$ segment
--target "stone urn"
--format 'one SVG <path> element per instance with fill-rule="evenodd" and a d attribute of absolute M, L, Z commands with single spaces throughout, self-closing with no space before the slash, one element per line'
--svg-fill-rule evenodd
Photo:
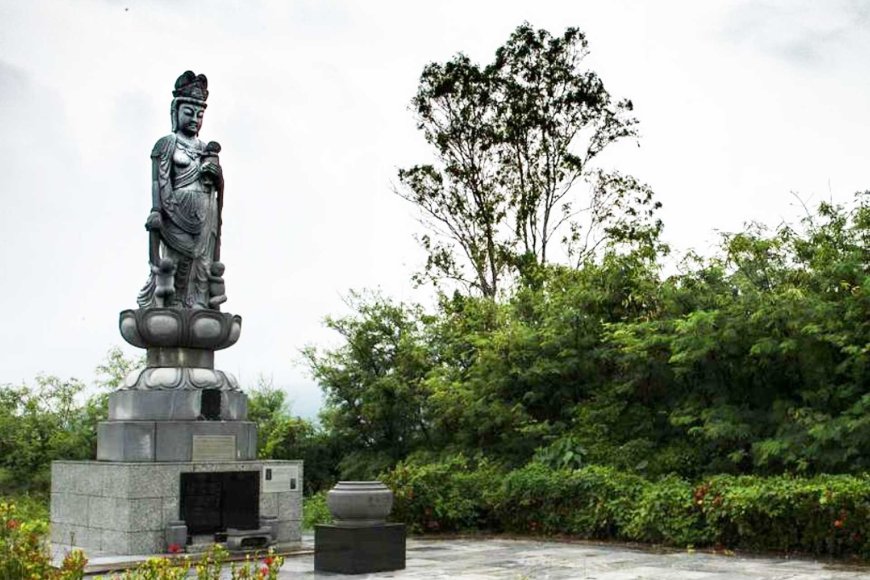
<path fill-rule="evenodd" d="M 393 493 L 387 486 L 378 481 L 344 481 L 338 483 L 333 489 L 328 492 L 326 502 L 334 521 L 334 525 L 350 527 L 379 525 L 384 523 L 391 510 L 393 502 Z"/>

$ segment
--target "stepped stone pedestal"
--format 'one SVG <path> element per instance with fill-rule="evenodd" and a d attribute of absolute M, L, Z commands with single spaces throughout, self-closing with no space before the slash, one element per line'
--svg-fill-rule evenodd
<path fill-rule="evenodd" d="M 214 350 L 231 346 L 240 335 L 241 318 L 215 311 L 152 308 L 121 313 L 121 333 L 131 344 L 148 348 L 147 365 L 130 373 L 121 388 L 109 396 L 109 419 L 98 424 L 97 461 L 57 461 L 52 464 L 51 540 L 55 545 L 81 547 L 88 553 L 100 552 L 126 556 L 169 552 L 169 547 L 196 550 L 195 543 L 225 542 L 230 549 L 261 549 L 270 545 L 286 546 L 301 542 L 302 461 L 258 461 L 256 424 L 247 420 L 247 398 L 231 375 L 213 368 Z"/>

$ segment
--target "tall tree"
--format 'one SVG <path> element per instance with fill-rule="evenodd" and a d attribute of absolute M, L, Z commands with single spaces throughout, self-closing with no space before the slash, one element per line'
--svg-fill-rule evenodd
<path fill-rule="evenodd" d="M 547 263 L 552 240 L 563 230 L 562 240 L 580 262 L 603 240 L 642 240 L 658 233 L 661 225 L 652 218 L 657 205 L 650 190 L 630 177 L 602 171 L 591 163 L 612 143 L 636 135 L 631 101 L 613 101 L 597 74 L 580 68 L 588 51 L 586 37 L 574 27 L 555 37 L 526 23 L 517 28 L 489 65 L 480 66 L 461 53 L 445 64 L 427 64 L 412 102 L 423 137 L 435 148 L 435 162 L 400 170 L 398 194 L 416 205 L 429 232 L 420 238 L 428 257 L 422 278 L 456 281 L 488 297 L 495 297 L 507 276 L 522 270 L 524 265 Z M 578 203 L 575 189 L 579 181 L 588 184 L 586 203 Z"/>
<path fill-rule="evenodd" d="M 481 69 L 461 53 L 444 65 L 433 63 L 425 66 L 413 104 L 418 118 L 418 127 L 435 150 L 437 165 L 427 164 L 399 170 L 399 194 L 419 208 L 422 222 L 436 236 L 424 235 L 420 241 L 428 253 L 425 274 L 433 278 L 447 278 L 476 289 L 487 296 L 495 296 L 503 273 L 508 263 L 510 239 L 505 237 L 502 225 L 508 212 L 508 200 L 498 179 L 499 161 L 499 141 L 495 84 L 492 69 Z M 464 266 L 470 266 L 473 272 L 469 275 Z"/>
<path fill-rule="evenodd" d="M 500 175 L 509 193 L 515 221 L 515 232 L 522 252 L 534 256 L 539 263 L 546 263 L 548 246 L 560 226 L 576 224 L 573 220 L 585 209 L 591 212 L 593 220 L 604 218 L 592 202 L 585 208 L 578 208 L 569 194 L 578 180 L 594 180 L 599 187 L 592 190 L 593 197 L 600 192 L 602 197 L 615 188 L 604 185 L 608 176 L 590 171 L 592 161 L 609 145 L 623 138 L 636 136 L 636 119 L 630 116 L 633 106 L 630 100 L 614 102 L 596 73 L 581 70 L 581 62 L 589 53 L 585 36 L 576 28 L 568 28 L 561 36 L 555 37 L 545 30 L 536 30 L 524 23 L 511 36 L 506 44 L 498 49 L 493 67 L 500 92 L 498 116 L 502 144 Z"/>

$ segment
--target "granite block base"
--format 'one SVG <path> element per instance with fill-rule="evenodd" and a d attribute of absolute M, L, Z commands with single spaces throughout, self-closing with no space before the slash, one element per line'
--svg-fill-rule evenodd
<path fill-rule="evenodd" d="M 315 550 L 314 567 L 315 571 L 332 572 L 347 574 L 361 574 L 405 569 L 406 534 L 405 525 L 388 523 L 378 525 L 355 527 L 349 527 L 333 525 L 315 525 Z"/>
<path fill-rule="evenodd" d="M 255 461 L 163 462 L 140 463 L 136 462 L 63 461 L 52 462 L 50 534 L 51 542 L 59 547 L 72 546 L 84 549 L 87 554 L 96 552 L 118 555 L 144 555 L 166 553 L 182 520 L 181 475 L 191 473 L 215 473 L 258 472 L 259 496 L 253 502 L 259 509 L 258 530 L 267 527 L 273 531 L 273 539 L 277 545 L 290 547 L 301 543 L 302 489 L 303 466 L 301 461 Z"/>

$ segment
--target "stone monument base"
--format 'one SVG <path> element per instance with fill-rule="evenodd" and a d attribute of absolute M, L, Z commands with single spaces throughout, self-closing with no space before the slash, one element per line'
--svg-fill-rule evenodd
<path fill-rule="evenodd" d="M 221 452 L 221 460 L 252 460 L 256 458 L 257 448 L 257 427 L 255 423 L 247 421 L 109 421 L 98 422 L 97 460 L 119 462 L 189 462 L 202 458 L 196 454 L 197 443 L 217 447 L 208 453 Z M 210 460 L 215 455 L 207 455 Z"/>
<path fill-rule="evenodd" d="M 185 537 L 188 544 L 194 536 L 211 542 L 226 541 L 228 528 L 237 537 L 242 528 L 262 535 L 264 529 L 271 530 L 271 542 L 281 548 L 297 545 L 301 540 L 302 494 L 303 465 L 301 461 L 252 460 L 248 461 L 146 462 L 57 461 L 52 462 L 51 495 L 51 542 L 56 545 L 82 548 L 87 553 L 98 552 L 119 555 L 143 555 L 167 553 L 170 545 Z"/>
<path fill-rule="evenodd" d="M 385 524 L 352 527 L 335 525 L 315 525 L 315 554 L 314 567 L 315 571 L 334 572 L 345 574 L 358 574 L 391 571 L 405 568 L 406 532 L 404 524 L 383 523 Z"/>

